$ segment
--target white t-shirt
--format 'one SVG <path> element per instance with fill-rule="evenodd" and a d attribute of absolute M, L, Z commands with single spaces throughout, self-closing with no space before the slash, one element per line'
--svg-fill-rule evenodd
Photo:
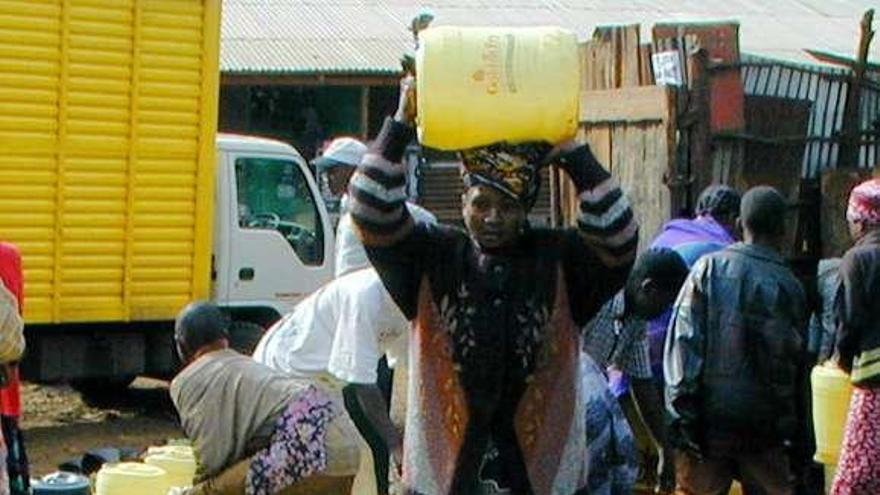
<path fill-rule="evenodd" d="M 389 365 L 403 357 L 397 354 L 404 350 L 409 324 L 384 287 L 374 268 L 365 268 L 337 278 L 321 288 L 299 303 L 292 312 L 286 315 L 265 333 L 254 353 L 254 359 L 278 370 L 300 377 L 320 377 L 326 374 L 343 383 L 373 384 L 377 379 L 377 363 L 384 353 L 389 355 Z"/>
<path fill-rule="evenodd" d="M 335 276 L 339 277 L 347 273 L 366 267 L 370 265 L 365 249 L 359 237 L 355 232 L 351 216 L 346 212 L 341 217 L 336 232 L 335 263 Z M 407 202 L 407 207 L 415 222 L 426 224 L 437 224 L 437 218 L 427 210 L 413 203 Z M 346 195 L 342 200 L 342 210 L 346 211 L 348 199 Z"/>

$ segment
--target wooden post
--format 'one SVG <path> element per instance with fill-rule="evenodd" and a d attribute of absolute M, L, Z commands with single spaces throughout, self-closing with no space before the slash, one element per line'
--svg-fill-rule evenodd
<path fill-rule="evenodd" d="M 862 87 L 867 66 L 868 53 L 874 34 L 872 27 L 874 9 L 869 9 L 863 16 L 861 23 L 861 32 L 856 63 L 853 68 L 853 77 L 848 89 L 848 93 L 844 113 L 844 119 L 842 129 L 842 145 L 838 167 L 858 167 L 858 162 L 861 137 L 860 114 L 860 107 Z"/>
<path fill-rule="evenodd" d="M 676 213 L 681 213 L 680 209 L 690 211 L 700 191 L 713 182 L 711 139 L 710 90 L 709 92 L 708 52 L 704 49 L 700 48 L 688 54 L 687 61 L 689 88 L 689 103 L 686 115 L 681 125 L 688 134 L 689 154 L 689 160 L 690 164 L 687 176 L 678 178 L 684 192 L 675 196 L 684 197 L 686 201 L 679 200 Z"/>
<path fill-rule="evenodd" d="M 362 139 L 366 140 L 369 139 L 369 109 L 370 87 L 365 85 L 361 87 L 360 117 L 361 117 L 360 127 Z"/>

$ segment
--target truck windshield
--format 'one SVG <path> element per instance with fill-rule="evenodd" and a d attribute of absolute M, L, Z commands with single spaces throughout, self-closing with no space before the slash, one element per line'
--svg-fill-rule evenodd
<path fill-rule="evenodd" d="M 324 260 L 324 233 L 315 201 L 306 178 L 297 163 L 290 160 L 248 157 L 236 159 L 235 163 L 239 227 L 246 229 L 270 229 L 278 231 L 286 239 L 303 263 L 309 265 L 321 265 Z"/>

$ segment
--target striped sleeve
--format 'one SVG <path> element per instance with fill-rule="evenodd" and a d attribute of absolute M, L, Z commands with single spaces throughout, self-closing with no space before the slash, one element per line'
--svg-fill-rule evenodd
<path fill-rule="evenodd" d="M 578 229 L 582 239 L 595 250 L 604 263 L 611 267 L 624 265 L 633 261 L 637 252 L 639 227 L 629 202 L 616 180 L 599 164 L 588 147 L 582 146 L 573 151 L 561 161 L 560 165 L 568 172 L 578 191 L 579 208 Z"/>
<path fill-rule="evenodd" d="M 379 135 L 363 159 L 349 185 L 350 211 L 355 225 L 365 246 L 379 247 L 392 245 L 405 237 L 412 230 L 414 223 L 405 205 L 406 197 L 406 181 L 405 166 L 400 163 L 406 147 L 412 137 L 412 128 L 388 118 L 385 122 Z"/>

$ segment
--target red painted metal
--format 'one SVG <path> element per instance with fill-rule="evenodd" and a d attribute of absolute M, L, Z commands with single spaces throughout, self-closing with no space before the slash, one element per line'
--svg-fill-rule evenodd
<path fill-rule="evenodd" d="M 655 43 L 661 40 L 675 39 L 682 40 L 695 38 L 698 46 L 708 52 L 709 65 L 722 65 L 729 68 L 714 68 L 709 82 L 710 102 L 710 120 L 712 133 L 718 133 L 742 131 L 745 127 L 744 106 L 744 92 L 740 70 L 737 65 L 740 61 L 739 34 L 739 23 L 665 23 L 654 25 L 653 34 Z"/>

